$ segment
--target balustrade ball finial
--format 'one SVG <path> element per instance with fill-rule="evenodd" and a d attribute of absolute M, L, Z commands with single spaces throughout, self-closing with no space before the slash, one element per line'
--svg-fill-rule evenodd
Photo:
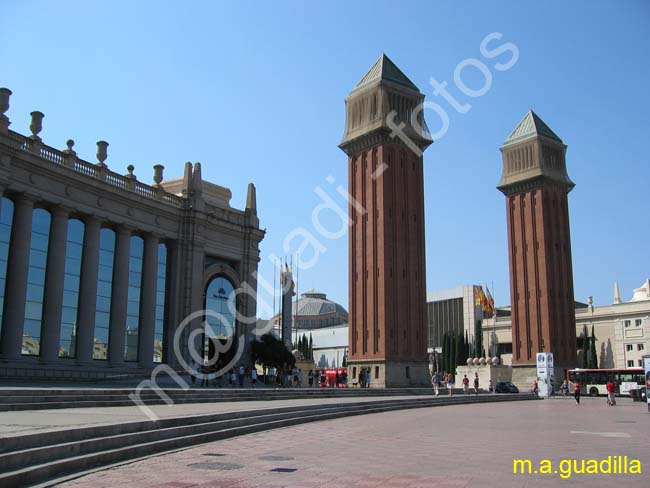
<path fill-rule="evenodd" d="M 163 174 L 164 166 L 160 164 L 157 164 L 153 166 L 154 172 L 153 180 L 156 186 L 160 185 L 163 179 Z"/>
<path fill-rule="evenodd" d="M 128 178 L 135 179 L 136 177 L 133 173 L 134 169 L 134 165 L 131 164 L 127 166 L 128 175 L 124 175 Z"/>
<path fill-rule="evenodd" d="M 68 151 L 72 152 L 73 150 L 74 144 L 75 144 L 74 140 L 70 139 L 69 138 L 66 142 L 66 144 Z"/>
<path fill-rule="evenodd" d="M 30 113 L 31 117 L 31 122 L 29 127 L 32 134 L 32 139 L 40 140 L 40 137 L 38 135 L 42 129 L 42 122 L 44 115 L 41 111 L 34 111 Z"/>
<path fill-rule="evenodd" d="M 108 154 L 107 153 L 107 148 L 109 144 L 108 142 L 104 141 L 99 141 L 95 144 L 97 144 L 97 152 L 96 156 L 98 160 L 98 164 L 102 166 L 105 166 L 104 162 L 107 158 Z"/>

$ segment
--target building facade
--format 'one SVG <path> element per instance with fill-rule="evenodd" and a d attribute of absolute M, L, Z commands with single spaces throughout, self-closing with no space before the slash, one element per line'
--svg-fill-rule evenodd
<path fill-rule="evenodd" d="M 530 110 L 507 139 L 501 149 L 503 161 L 503 175 L 497 187 L 506 197 L 512 323 L 513 367 L 525 367 L 529 372 L 536 367 L 536 352 L 553 352 L 556 369 L 576 366 L 574 296 L 568 205 L 568 194 L 574 186 L 567 173 L 565 159 L 566 147 L 560 139 L 534 112 Z"/>
<path fill-rule="evenodd" d="M 33 111 L 29 137 L 9 129 L 8 109 L 11 92 L 3 87 L 0 92 L 0 304 L 0 377 L 25 376 L 55 378 L 103 378 L 145 374 L 162 361 L 177 369 L 188 357 L 190 336 L 200 352 L 208 342 L 239 337 L 249 327 L 244 317 L 256 317 L 256 271 L 263 232 L 259 228 L 254 185 L 249 185 L 245 211 L 229 207 L 230 190 L 202 180 L 200 163 L 186 163 L 184 177 L 164 180 L 162 165 L 154 165 L 153 185 L 143 183 L 135 176 L 133 165 L 124 176 L 108 169 L 108 143 L 99 140 L 96 164 L 82 160 L 73 150 L 74 142 L 70 139 L 64 151 L 45 145 L 40 137 L 43 113 Z M 185 317 L 205 309 L 218 313 L 206 318 L 197 316 L 180 329 Z M 234 290 L 243 287 L 249 291 L 235 295 Z"/>
<path fill-rule="evenodd" d="M 613 303 L 606 305 L 593 305 L 591 298 L 587 304 L 576 302 L 574 309 L 576 341 L 574 346 L 577 357 L 576 367 L 582 367 L 582 342 L 584 338 L 585 328 L 590 339 L 595 334 L 598 363 L 599 368 L 621 368 L 640 367 L 642 355 L 648 354 L 650 346 L 650 280 L 646 279 L 645 283 L 634 291 L 630 300 L 624 301 L 620 299 L 620 294 L 616 293 Z M 505 309 L 499 309 L 502 313 L 495 318 L 486 318 L 483 322 L 483 340 L 491 356 L 498 355 L 506 365 L 512 364 L 512 325 L 512 319 Z"/>
<path fill-rule="evenodd" d="M 387 56 L 382 55 L 346 98 L 346 127 L 340 147 L 348 156 L 351 229 L 349 233 L 350 347 L 349 363 L 353 367 L 370 367 L 373 373 L 373 384 L 380 386 L 400 386 L 424 382 L 428 374 L 426 347 L 426 303 L 424 229 L 423 152 L 431 143 L 423 116 L 421 104 L 424 96 Z"/>
<path fill-rule="evenodd" d="M 443 338 L 445 334 L 460 334 L 467 337 L 469 342 L 474 343 L 475 336 L 481 333 L 481 322 L 484 318 L 482 306 L 477 304 L 476 297 L 481 286 L 476 285 L 467 285 L 444 290 L 439 290 L 427 293 L 427 314 L 428 336 L 428 348 L 435 350 L 441 348 L 443 344 Z"/>

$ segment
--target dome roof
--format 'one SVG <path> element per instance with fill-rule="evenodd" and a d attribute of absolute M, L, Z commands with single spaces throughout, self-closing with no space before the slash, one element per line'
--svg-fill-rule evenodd
<path fill-rule="evenodd" d="M 293 314 L 297 316 L 315 316 L 336 313 L 345 314 L 347 317 L 347 311 L 339 304 L 327 299 L 326 294 L 315 290 L 310 290 L 310 291 L 303 293 L 299 299 L 293 303 Z"/>

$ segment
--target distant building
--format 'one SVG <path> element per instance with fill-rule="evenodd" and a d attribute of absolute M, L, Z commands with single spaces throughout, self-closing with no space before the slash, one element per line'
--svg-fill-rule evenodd
<path fill-rule="evenodd" d="M 316 290 L 312 290 L 301 294 L 300 298 L 292 303 L 292 312 L 294 329 L 314 329 L 337 326 L 348 323 L 348 312 L 343 306 L 327 298 L 326 294 Z M 272 318 L 274 324 L 278 324 L 280 315 L 278 314 Z"/>
<path fill-rule="evenodd" d="M 650 352 L 650 280 L 647 279 L 642 286 L 634 290 L 632 298 L 628 301 L 621 300 L 617 285 L 615 285 L 614 303 L 609 305 L 595 306 L 591 302 L 587 304 L 575 302 L 577 366 L 582 366 L 582 346 L 584 339 L 584 331 L 586 326 L 588 336 L 591 337 L 593 325 L 599 368 L 618 368 L 641 367 L 641 357 Z M 495 322 L 494 318 L 486 318 L 483 322 L 483 342 L 489 355 L 499 355 L 505 365 L 512 364 L 512 319 L 507 308 L 501 308 Z"/>
<path fill-rule="evenodd" d="M 480 286 L 474 285 L 467 285 L 454 288 L 429 292 L 427 294 L 428 348 L 433 349 L 442 347 L 444 334 L 449 333 L 460 334 L 467 337 L 469 341 L 473 342 L 476 335 L 480 333 L 480 328 L 483 317 L 483 311 L 481 305 L 477 305 L 475 297 Z"/>
<path fill-rule="evenodd" d="M 313 355 L 314 361 L 318 367 L 325 368 L 342 367 L 343 359 L 348 349 L 348 323 L 340 325 L 316 329 L 298 329 L 296 332 L 300 338 L 304 333 L 307 338 L 311 337 L 313 342 Z"/>

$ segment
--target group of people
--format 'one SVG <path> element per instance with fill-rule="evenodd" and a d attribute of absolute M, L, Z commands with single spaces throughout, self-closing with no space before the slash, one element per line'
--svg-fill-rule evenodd
<path fill-rule="evenodd" d="M 371 382 L 371 368 L 369 367 L 367 368 L 361 368 L 359 374 L 359 382 L 358 380 L 359 387 L 364 388 L 370 388 Z"/>
<path fill-rule="evenodd" d="M 580 405 L 581 391 L 581 387 L 579 382 L 570 382 L 565 378 L 559 389 L 563 396 L 568 395 L 572 387 L 573 391 L 573 396 L 576 405 Z M 616 386 L 614 382 L 610 379 L 606 384 L 607 398 L 607 404 L 610 406 L 616 406 L 616 400 L 615 396 Z M 533 394 L 537 396 L 539 395 L 539 389 L 538 380 L 535 378 L 532 389 Z"/>
<path fill-rule="evenodd" d="M 441 376 L 437 371 L 432 375 L 431 381 L 435 396 L 439 396 L 441 387 L 446 387 L 449 396 L 453 396 L 454 382 L 454 377 L 452 373 L 445 372 Z M 462 380 L 463 393 L 467 395 L 469 394 L 470 380 L 465 374 Z M 476 372 L 473 381 L 474 394 L 478 394 L 479 386 L 479 379 L 478 372 Z"/>

